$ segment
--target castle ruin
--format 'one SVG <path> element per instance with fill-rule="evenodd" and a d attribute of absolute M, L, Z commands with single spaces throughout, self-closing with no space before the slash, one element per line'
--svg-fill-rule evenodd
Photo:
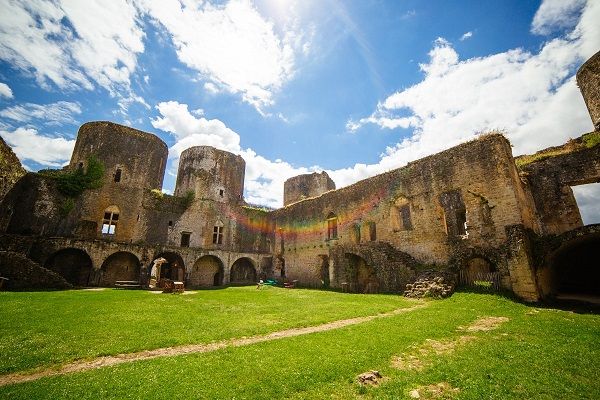
<path fill-rule="evenodd" d="M 84 175 L 94 160 L 103 166 L 102 184 L 73 197 L 65 194 L 54 175 L 24 172 L 7 145 L 1 143 L 4 161 L 1 174 L 0 254 L 17 253 L 40 266 L 22 278 L 44 282 L 44 275 L 58 274 L 74 286 L 113 286 L 120 281 L 135 281 L 147 286 L 154 259 L 165 258 L 161 277 L 183 281 L 188 289 L 257 282 L 258 278 L 297 281 L 304 286 L 337 288 L 355 292 L 402 292 L 424 268 L 446 268 L 458 275 L 494 274 L 500 286 L 527 301 L 538 301 L 564 291 L 600 294 L 600 269 L 596 266 L 600 244 L 600 225 L 584 226 L 571 187 L 600 181 L 600 52 L 578 69 L 577 80 L 596 130 L 558 147 L 514 159 L 509 141 L 499 133 L 484 134 L 479 138 L 337 190 L 326 172 L 297 176 L 285 182 L 283 208 L 270 210 L 249 206 L 243 199 L 245 161 L 239 156 L 207 146 L 190 147 L 181 154 L 174 196 L 161 193 L 168 152 L 166 144 L 155 135 L 109 122 L 89 122 L 80 127 L 71 160 L 64 173 Z M 10 269 L 5 260 L 0 273 Z"/>

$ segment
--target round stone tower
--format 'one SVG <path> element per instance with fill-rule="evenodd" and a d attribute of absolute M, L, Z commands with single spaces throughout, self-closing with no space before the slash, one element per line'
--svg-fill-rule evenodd
<path fill-rule="evenodd" d="M 600 130 L 600 50 L 584 63 L 579 69 L 576 76 L 577 82 L 587 107 L 594 126 L 596 130 Z"/>
<path fill-rule="evenodd" d="M 91 156 L 95 156 L 104 166 L 105 172 L 104 181 L 105 185 L 114 182 L 123 187 L 162 189 L 163 180 L 168 153 L 167 145 L 155 135 L 107 121 L 87 122 L 80 127 L 68 169 L 86 168 L 88 160 Z"/>
<path fill-rule="evenodd" d="M 245 161 L 241 156 L 209 146 L 195 146 L 183 151 L 180 158 L 175 192 L 175 196 L 185 196 L 188 191 L 194 192 L 196 199 L 210 199 L 222 202 L 236 202 L 242 200 L 243 196 L 245 168 Z"/>
<path fill-rule="evenodd" d="M 290 178 L 284 182 L 284 206 L 301 200 L 306 198 L 315 197 L 331 190 L 335 190 L 336 187 L 334 182 L 325 171 L 319 173 L 305 174 Z"/>

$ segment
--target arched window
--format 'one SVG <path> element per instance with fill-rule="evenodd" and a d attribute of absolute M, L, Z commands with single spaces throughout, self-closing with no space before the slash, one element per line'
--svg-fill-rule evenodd
<path fill-rule="evenodd" d="M 109 235 L 114 235 L 116 230 L 116 226 L 119 218 L 119 210 L 117 206 L 109 206 L 104 212 L 104 216 L 102 226 L 102 234 Z"/>
<path fill-rule="evenodd" d="M 337 239 L 338 236 L 337 231 L 337 216 L 333 213 L 329 213 L 327 217 L 327 224 L 328 228 L 327 231 L 327 238 L 330 239 Z"/>

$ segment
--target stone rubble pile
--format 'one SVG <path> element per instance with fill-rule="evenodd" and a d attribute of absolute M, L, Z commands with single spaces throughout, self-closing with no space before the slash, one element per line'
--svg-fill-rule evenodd
<path fill-rule="evenodd" d="M 416 298 L 445 298 L 451 296 L 454 291 L 455 285 L 455 281 L 453 275 L 444 272 L 432 271 L 426 271 L 417 277 L 415 283 L 407 284 L 404 294 L 405 297 Z"/>
<path fill-rule="evenodd" d="M 371 371 L 360 374 L 357 378 L 358 382 L 363 385 L 377 385 L 382 378 L 382 375 L 378 372 L 380 371 L 372 370 Z"/>

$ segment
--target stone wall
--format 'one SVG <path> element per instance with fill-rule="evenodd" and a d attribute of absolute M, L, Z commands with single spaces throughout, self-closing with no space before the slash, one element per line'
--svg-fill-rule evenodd
<path fill-rule="evenodd" d="M 579 69 L 576 76 L 577 82 L 587 107 L 594 126 L 596 130 L 600 130 L 600 51 L 599 51 L 584 63 Z"/>
<path fill-rule="evenodd" d="M 68 289 L 72 287 L 61 275 L 42 267 L 22 254 L 14 252 L 0 251 L 0 276 L 8 279 L 3 285 L 2 290 L 36 290 L 59 289 Z"/>
<path fill-rule="evenodd" d="M 0 137 L 0 202 L 8 192 L 14 185 L 26 172 L 10 146 L 7 145 L 2 137 Z"/>
<path fill-rule="evenodd" d="M 521 184 L 508 141 L 501 135 L 491 134 L 412 163 L 405 167 L 376 176 L 335 191 L 328 192 L 318 197 L 298 202 L 273 212 L 275 224 L 275 251 L 285 259 L 286 273 L 310 281 L 320 281 L 320 274 L 317 270 L 320 255 L 331 256 L 329 249 L 338 246 L 375 242 L 385 242 L 425 264 L 445 264 L 450 260 L 456 247 L 498 248 L 506 242 L 505 226 L 519 223 L 534 229 L 533 204 Z M 331 216 L 335 216 L 336 236 L 332 237 Z"/>

